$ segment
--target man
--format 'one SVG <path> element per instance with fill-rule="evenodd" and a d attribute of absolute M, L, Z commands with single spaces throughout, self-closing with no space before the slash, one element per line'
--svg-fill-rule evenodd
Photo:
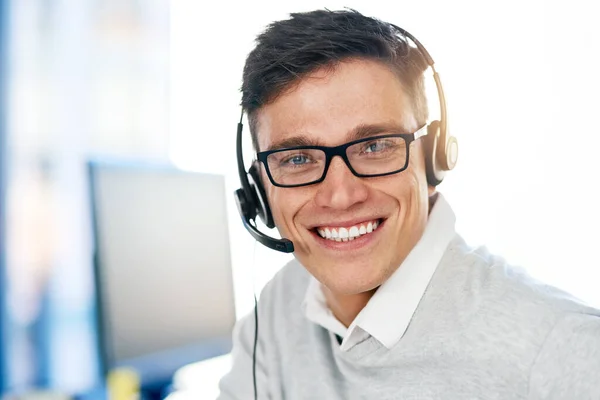
<path fill-rule="evenodd" d="M 249 399 L 254 395 L 253 357 L 258 399 L 600 399 L 600 311 L 585 306 L 561 291 L 541 284 L 482 249 L 470 249 L 454 230 L 454 213 L 427 175 L 427 109 L 423 81 L 427 62 L 395 27 L 352 11 L 317 11 L 292 15 L 291 19 L 273 23 L 258 39 L 256 47 L 247 58 L 244 74 L 242 105 L 249 118 L 254 146 L 259 155 L 261 178 L 276 226 L 283 237 L 293 241 L 295 260 L 283 268 L 263 290 L 258 307 L 259 332 L 255 351 L 255 320 L 252 315 L 240 321 L 234 333 L 233 369 L 221 382 L 221 399 Z"/>

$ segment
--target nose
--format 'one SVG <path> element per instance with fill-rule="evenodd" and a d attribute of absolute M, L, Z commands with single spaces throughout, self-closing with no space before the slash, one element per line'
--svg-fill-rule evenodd
<path fill-rule="evenodd" d="M 332 159 L 324 181 L 320 183 L 315 198 L 316 204 L 321 207 L 342 210 L 346 210 L 358 203 L 366 201 L 368 194 L 367 187 L 362 179 L 354 176 L 341 157 L 337 156 Z"/>

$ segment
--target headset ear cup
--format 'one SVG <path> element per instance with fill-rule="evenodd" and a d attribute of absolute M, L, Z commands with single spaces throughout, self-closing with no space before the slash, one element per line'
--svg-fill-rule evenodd
<path fill-rule="evenodd" d="M 438 162 L 438 142 L 440 134 L 440 125 L 439 121 L 435 120 L 428 125 L 428 133 L 424 139 L 424 149 L 426 169 L 426 173 L 428 184 L 432 186 L 437 186 L 444 180 L 444 173 Z"/>
<path fill-rule="evenodd" d="M 446 149 L 444 153 L 444 163 L 445 161 L 444 169 L 448 171 L 452 170 L 456 165 L 458 157 L 458 140 L 453 136 L 449 136 L 446 145 Z"/>
<path fill-rule="evenodd" d="M 268 228 L 274 228 L 275 225 L 267 198 L 265 189 L 261 179 L 259 165 L 258 161 L 254 161 L 249 169 L 248 174 L 252 181 L 251 186 L 253 186 L 256 199 L 256 206 L 258 215 Z"/>
<path fill-rule="evenodd" d="M 437 138 L 437 147 L 435 150 L 437 166 L 440 172 L 450 171 L 455 167 L 458 156 L 458 142 L 456 138 L 449 135 L 447 127 L 447 120 L 445 124 L 439 123 L 439 130 Z"/>
<path fill-rule="evenodd" d="M 251 220 L 256 216 L 252 213 L 256 213 L 256 207 L 252 203 L 248 201 L 245 191 L 242 188 L 235 190 L 234 195 L 235 201 L 239 212 L 242 217 Z"/>

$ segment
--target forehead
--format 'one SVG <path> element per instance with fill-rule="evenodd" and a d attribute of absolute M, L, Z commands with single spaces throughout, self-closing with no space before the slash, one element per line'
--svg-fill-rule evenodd
<path fill-rule="evenodd" d="M 324 145 L 337 145 L 345 142 L 353 130 L 362 125 L 385 124 L 401 126 L 408 132 L 416 131 L 417 126 L 404 88 L 397 76 L 389 67 L 378 62 L 363 60 L 354 60 L 341 63 L 334 68 L 324 68 L 305 77 L 298 83 L 271 103 L 261 108 L 257 114 L 257 134 L 260 151 L 275 146 L 280 142 L 301 136 Z"/>

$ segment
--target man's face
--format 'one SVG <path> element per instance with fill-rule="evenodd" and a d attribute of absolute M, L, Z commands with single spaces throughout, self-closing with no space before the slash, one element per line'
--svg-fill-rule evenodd
<path fill-rule="evenodd" d="M 273 186 L 262 167 L 262 176 L 276 225 L 282 236 L 291 240 L 294 244 L 296 257 L 308 271 L 330 290 L 340 294 L 354 294 L 369 291 L 379 286 L 397 269 L 420 238 L 426 224 L 428 212 L 428 190 L 420 140 L 411 143 L 408 169 L 396 174 L 372 178 L 355 177 L 340 157 L 334 157 L 323 182 L 303 187 L 285 188 Z M 357 129 L 369 126 L 390 127 L 373 135 L 392 133 L 412 133 L 418 128 L 402 85 L 390 68 L 374 61 L 353 60 L 342 63 L 334 69 L 322 69 L 306 77 L 296 86 L 262 108 L 257 115 L 257 131 L 260 150 L 264 151 L 296 138 L 306 142 L 328 146 L 340 145 L 353 139 Z M 337 241 L 321 237 L 320 232 L 340 232 L 340 227 L 350 231 L 354 227 L 364 234 L 353 240 Z"/>

